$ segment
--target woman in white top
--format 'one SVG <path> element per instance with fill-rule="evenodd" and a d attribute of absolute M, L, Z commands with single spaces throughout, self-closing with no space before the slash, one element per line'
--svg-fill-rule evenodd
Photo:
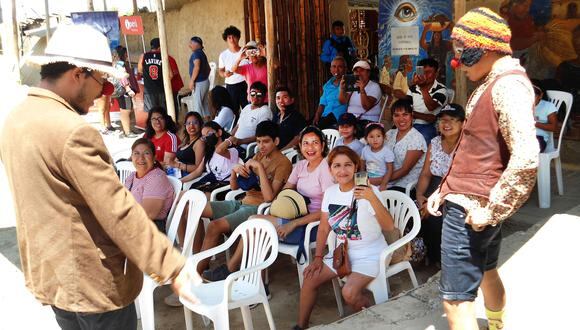
<path fill-rule="evenodd" d="M 405 192 L 405 188 L 411 183 L 417 182 L 422 169 L 427 148 L 425 140 L 419 132 L 412 126 L 413 120 L 413 111 L 411 101 L 406 99 L 399 99 L 391 107 L 393 122 L 397 128 L 387 131 L 387 145 L 392 148 L 395 156 L 394 169 L 389 185 L 391 189 Z M 414 194 L 411 192 L 412 198 Z"/>
<path fill-rule="evenodd" d="M 347 304 L 351 306 L 354 311 L 358 311 L 370 305 L 370 301 L 362 293 L 363 289 L 377 276 L 379 269 L 379 259 L 381 252 L 387 245 L 382 232 L 393 230 L 394 226 L 392 218 L 380 199 L 378 190 L 374 187 L 366 186 L 354 186 L 354 174 L 361 168 L 359 155 L 347 146 L 334 147 L 328 157 L 328 161 L 331 173 L 337 183 L 327 189 L 324 195 L 321 207 L 321 218 L 319 226 L 314 259 L 304 272 L 304 282 L 301 289 L 298 325 L 294 329 L 302 329 L 308 327 L 309 319 L 316 300 L 317 291 L 320 286 L 336 277 L 336 272 L 332 266 L 332 250 L 324 257 L 324 252 L 328 236 L 331 230 L 337 234 L 337 241 L 343 241 L 348 238 L 348 253 L 352 271 L 342 289 L 342 294 Z"/>
<path fill-rule="evenodd" d="M 237 117 L 238 117 L 238 110 L 240 109 L 234 107 L 230 96 L 227 90 L 222 86 L 217 85 L 213 88 L 210 93 L 210 104 L 212 112 L 214 115 L 213 121 L 217 123 L 225 130 L 229 133 L 233 127 Z"/>
<path fill-rule="evenodd" d="M 341 104 L 348 104 L 347 112 L 353 114 L 357 119 L 375 122 L 378 122 L 381 110 L 380 104 L 380 100 L 382 96 L 382 92 L 379 84 L 370 80 L 370 71 L 371 69 L 369 63 L 361 60 L 356 63 L 353 67 L 353 72 L 358 78 L 356 85 L 359 89 L 359 91 L 351 92 L 346 92 L 346 83 L 343 76 L 340 85 L 339 100 Z"/>
<path fill-rule="evenodd" d="M 432 263 L 436 263 L 440 261 L 440 252 L 442 225 L 442 217 L 430 215 L 427 210 L 427 199 L 438 187 L 443 177 L 447 174 L 452 158 L 452 154 L 459 139 L 465 118 L 465 114 L 464 110 L 460 105 L 452 103 L 443 107 L 437 116 L 438 120 L 437 125 L 440 136 L 433 138 L 427 152 L 425 160 L 418 183 L 416 187 L 416 199 L 419 206 L 423 220 L 420 235 L 424 240 L 427 250 L 427 256 Z"/>

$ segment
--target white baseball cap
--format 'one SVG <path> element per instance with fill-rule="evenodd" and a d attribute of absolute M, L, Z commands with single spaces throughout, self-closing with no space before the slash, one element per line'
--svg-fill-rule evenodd
<path fill-rule="evenodd" d="M 353 67 L 353 72 L 356 68 L 360 68 L 359 67 L 367 70 L 371 70 L 370 64 L 366 61 L 364 60 L 360 60 L 356 62 Z"/>

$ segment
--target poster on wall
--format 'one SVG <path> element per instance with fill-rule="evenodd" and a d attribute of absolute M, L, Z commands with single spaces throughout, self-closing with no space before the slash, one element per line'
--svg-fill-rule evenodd
<path fill-rule="evenodd" d="M 454 74 L 449 64 L 452 54 L 452 45 L 449 38 L 453 25 L 452 18 L 453 0 L 379 0 L 379 64 L 384 70 L 389 72 L 392 81 L 399 72 L 407 77 L 410 83 L 416 62 L 421 59 L 429 57 L 435 58 L 439 63 L 439 72 L 437 80 L 450 88 L 454 88 Z"/>
<path fill-rule="evenodd" d="M 100 12 L 75 12 L 71 13 L 72 20 L 74 24 L 86 24 L 92 26 L 105 35 L 108 39 L 110 48 L 113 49 L 120 45 L 120 36 L 118 12 L 114 11 L 102 11 Z"/>

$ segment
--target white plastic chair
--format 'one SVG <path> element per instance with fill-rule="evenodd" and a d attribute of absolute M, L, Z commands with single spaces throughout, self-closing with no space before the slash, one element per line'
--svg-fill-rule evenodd
<path fill-rule="evenodd" d="M 386 109 L 389 105 L 388 99 L 388 95 L 384 93 L 381 99 L 382 104 L 378 122 L 382 122 L 384 113 Z"/>
<path fill-rule="evenodd" d="M 558 195 L 563 195 L 563 183 L 560 150 L 562 143 L 562 139 L 564 135 L 566 126 L 572 106 L 573 98 L 572 94 L 560 91 L 548 90 L 546 93 L 551 102 L 559 109 L 563 102 L 566 106 L 566 113 L 559 136 L 557 145 L 555 145 L 552 132 L 547 142 L 547 146 L 544 152 L 539 154 L 539 163 L 537 175 L 539 208 L 549 208 L 551 204 L 551 186 L 550 169 L 551 161 L 554 160 L 558 191 Z"/>
<path fill-rule="evenodd" d="M 333 149 L 335 145 L 337 140 L 340 136 L 339 132 L 335 129 L 324 129 L 322 131 L 326 138 L 326 141 L 328 145 L 328 149 L 331 150 Z"/>
<path fill-rule="evenodd" d="M 209 88 L 210 92 L 214 87 L 215 85 L 215 81 L 217 70 L 217 64 L 214 62 L 209 62 L 210 70 L 209 77 L 208 77 L 210 85 Z"/>
<path fill-rule="evenodd" d="M 286 158 L 290 160 L 293 165 L 297 163 L 299 159 L 299 153 L 293 148 L 289 149 L 287 149 L 283 151 L 282 152 L 283 155 L 287 157 Z"/>
<path fill-rule="evenodd" d="M 455 95 L 455 90 L 451 89 L 452 88 L 448 88 L 446 89 L 447 99 L 447 104 L 452 103 L 453 103 Z"/>
<path fill-rule="evenodd" d="M 197 190 L 188 190 L 182 197 L 177 205 L 176 209 L 167 231 L 167 237 L 172 244 L 175 243 L 177 231 L 179 226 L 184 209 L 188 206 L 187 226 L 182 249 L 182 255 L 189 258 L 192 254 L 193 241 L 200 217 L 207 202 L 205 194 Z M 159 284 L 146 275 L 144 275 L 143 287 L 138 297 L 139 313 L 141 317 L 142 330 L 155 330 L 153 293 L 156 287 L 161 285 L 170 284 L 170 282 Z"/>
<path fill-rule="evenodd" d="M 112 158 L 114 163 L 115 163 L 126 160 L 130 161 L 131 159 L 131 154 L 132 152 L 130 148 L 125 149 L 119 150 L 111 154 L 111 158 Z"/>
<path fill-rule="evenodd" d="M 302 287 L 303 281 L 303 275 L 304 271 L 311 261 L 311 250 L 316 248 L 316 240 L 309 242 L 309 240 L 312 230 L 319 226 L 320 221 L 316 221 L 306 225 L 305 232 L 305 239 L 304 243 L 305 257 L 302 265 L 296 258 L 298 251 L 299 247 L 298 245 L 286 244 L 282 242 L 279 242 L 279 254 L 285 254 L 291 257 L 296 264 L 298 275 L 300 288 Z M 263 214 L 268 215 L 270 210 L 271 203 L 262 203 L 258 208 L 258 214 Z M 265 283 L 269 285 L 269 279 L 268 272 L 266 272 L 266 279 Z"/>
<path fill-rule="evenodd" d="M 261 271 L 271 265 L 276 259 L 278 252 L 278 238 L 274 226 L 269 222 L 263 219 L 251 219 L 238 226 L 227 241 L 217 247 L 195 254 L 191 260 L 191 269 L 197 283 L 192 287 L 192 294 L 199 299 L 199 303 L 193 304 L 185 300 L 180 299 L 184 306 L 186 329 L 193 330 L 192 312 L 205 316 L 213 321 L 215 330 L 225 330 L 230 328 L 228 310 L 237 308 L 241 308 L 242 316 L 245 329 L 254 329 L 249 306 L 256 303 L 263 303 L 270 329 L 275 329 L 274 320 L 269 305 L 262 280 Z M 211 283 L 201 283 L 202 279 L 196 271 L 198 263 L 202 260 L 220 253 L 228 249 L 236 242 L 239 237 L 243 243 L 243 255 L 240 270 L 231 274 L 224 280 Z"/>
<path fill-rule="evenodd" d="M 131 161 L 121 161 L 115 164 L 116 170 L 119 176 L 120 182 L 124 185 L 127 178 L 130 174 L 136 171 L 135 167 Z"/>
<path fill-rule="evenodd" d="M 169 227 L 172 220 L 179 198 L 180 193 L 182 189 L 182 182 L 178 179 L 176 177 L 170 176 L 168 175 L 167 177 L 171 184 L 174 190 L 174 200 L 171 207 L 167 217 L 167 223 L 166 227 Z"/>
<path fill-rule="evenodd" d="M 257 142 L 252 142 L 246 145 L 246 159 L 249 159 L 255 155 L 258 151 L 258 147 Z"/>
<path fill-rule="evenodd" d="M 411 241 L 420 232 L 421 221 L 419 212 L 415 204 L 411 198 L 401 192 L 395 191 L 382 191 L 380 194 L 382 200 L 393 219 L 395 227 L 400 231 L 402 237 L 383 250 L 380 255 L 379 274 L 367 287 L 373 294 L 375 303 L 378 304 L 388 301 L 389 294 L 388 278 L 402 271 L 406 270 L 408 273 L 414 288 L 418 288 L 418 283 L 413 269 L 409 261 L 402 261 L 395 264 L 389 265 L 393 253 L 399 248 Z M 333 281 L 333 286 L 340 316 L 344 316 L 344 312 L 339 281 L 345 281 L 346 277 L 341 280 L 336 277 Z M 336 245 L 335 233 L 332 230 L 327 241 L 329 247 L 329 251 L 333 251 Z M 413 221 L 413 225 L 410 232 L 403 236 L 403 233 L 409 221 Z"/>

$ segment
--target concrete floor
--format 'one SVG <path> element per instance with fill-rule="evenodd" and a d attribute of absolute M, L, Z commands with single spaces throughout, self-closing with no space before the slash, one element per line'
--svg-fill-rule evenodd
<path fill-rule="evenodd" d="M 34 328 L 51 329 L 56 328 L 50 309 L 40 306 L 24 288 L 22 275 L 19 271 L 20 266 L 14 228 L 12 208 L 6 206 L 13 204 L 5 187 L 5 180 L 2 169 L 0 177 L 0 192 L 3 202 L 0 211 L 0 236 L 0 271 L 3 279 L 0 283 L 0 308 L 3 312 L 0 318 L 0 329 L 30 329 Z M 534 190 L 528 203 L 504 225 L 504 238 L 528 230 L 538 223 L 544 222 L 553 214 L 563 212 L 579 204 L 580 198 L 580 142 L 567 141 L 563 149 L 565 196 L 558 196 L 555 192 L 555 180 L 552 181 L 552 207 L 548 209 L 538 209 L 537 194 Z M 295 266 L 287 256 L 281 256 L 270 270 L 270 289 L 273 296 L 270 304 L 278 329 L 288 329 L 295 324 L 298 310 L 299 288 Z M 168 287 L 157 288 L 155 295 L 156 329 L 185 329 L 182 309 L 169 307 L 163 303 L 163 298 L 171 292 Z M 311 318 L 311 325 L 328 324 L 339 319 L 331 285 L 329 284 L 320 289 L 318 301 Z M 406 275 L 400 275 L 389 280 L 394 296 L 412 287 Z M 415 270 L 420 284 L 424 283 L 438 271 L 434 266 L 416 265 Z M 105 137 L 105 141 L 113 152 L 129 147 L 133 140 L 120 140 L 110 135 Z M 266 329 L 267 325 L 263 308 L 259 305 L 252 313 L 255 329 Z M 243 329 L 240 310 L 232 310 L 230 314 L 231 329 Z M 202 327 L 201 318 L 195 316 L 195 327 Z"/>

